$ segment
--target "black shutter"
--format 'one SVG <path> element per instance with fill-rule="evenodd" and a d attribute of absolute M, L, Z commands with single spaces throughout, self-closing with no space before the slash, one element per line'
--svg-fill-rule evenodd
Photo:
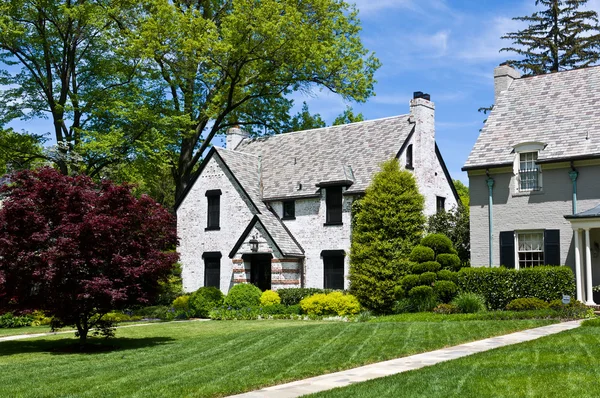
<path fill-rule="evenodd" d="M 508 268 L 515 268 L 515 262 L 514 231 L 504 231 L 500 233 L 500 264 Z"/>
<path fill-rule="evenodd" d="M 327 212 L 326 221 L 327 224 L 342 224 L 342 203 L 343 199 L 342 194 L 342 187 L 329 187 L 326 191 L 326 214 Z"/>
<path fill-rule="evenodd" d="M 220 264 L 221 252 L 206 252 L 203 254 L 205 269 L 204 275 L 205 277 L 205 281 L 204 286 L 209 287 L 213 287 L 220 288 Z"/>
<path fill-rule="evenodd" d="M 327 289 L 344 290 L 344 250 L 326 250 L 321 253 L 323 258 L 324 266 L 324 288 Z"/>
<path fill-rule="evenodd" d="M 544 263 L 547 265 L 560 265 L 560 230 L 544 230 Z"/>
<path fill-rule="evenodd" d="M 220 224 L 220 196 L 208 196 L 208 222 L 207 228 L 211 229 L 215 229 L 219 228 Z"/>

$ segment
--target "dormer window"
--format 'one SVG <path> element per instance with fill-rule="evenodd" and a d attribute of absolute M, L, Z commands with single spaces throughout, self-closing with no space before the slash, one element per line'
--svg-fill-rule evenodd
<path fill-rule="evenodd" d="M 539 153 L 544 149 L 545 144 L 537 142 L 529 142 L 527 143 L 522 143 L 514 147 L 515 159 L 514 163 L 515 185 L 515 191 L 518 193 L 528 193 L 542 190 L 542 173 L 540 164 L 538 164 L 538 159 Z"/>
<path fill-rule="evenodd" d="M 538 191 L 540 188 L 539 177 L 540 171 L 539 167 L 536 163 L 538 156 L 538 152 L 523 152 L 519 154 L 519 191 Z"/>

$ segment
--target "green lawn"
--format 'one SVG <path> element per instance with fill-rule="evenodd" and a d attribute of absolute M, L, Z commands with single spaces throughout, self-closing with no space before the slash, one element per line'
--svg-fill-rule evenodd
<path fill-rule="evenodd" d="M 15 335 L 30 334 L 47 333 L 51 331 L 49 326 L 29 326 L 31 327 L 9 328 L 0 328 L 0 337 L 7 336 Z"/>
<path fill-rule="evenodd" d="M 73 353 L 66 349 L 76 341 L 71 334 L 0 343 L 0 396 L 38 397 L 65 396 L 89 397 L 106 396 L 158 397 L 205 396 L 217 396 L 231 394 L 389 359 L 552 323 L 546 320 L 528 321 L 512 321 L 424 322 L 402 323 L 358 323 L 295 321 L 243 321 L 164 323 L 148 326 L 119 329 L 115 340 L 100 343 L 115 346 L 117 350 L 87 354 Z"/>
<path fill-rule="evenodd" d="M 574 330 L 546 337 L 534 341 L 501 348 L 417 370 L 313 395 L 311 397 L 327 398 L 342 397 L 376 398 L 391 397 L 579 397 L 600 397 L 600 327 L 581 327 Z"/>

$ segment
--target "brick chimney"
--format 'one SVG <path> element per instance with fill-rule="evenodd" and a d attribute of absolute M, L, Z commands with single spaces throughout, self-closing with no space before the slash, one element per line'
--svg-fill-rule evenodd
<path fill-rule="evenodd" d="M 233 127 L 228 129 L 226 133 L 226 149 L 235 150 L 242 141 L 244 139 L 249 137 L 249 134 L 238 126 Z"/>
<path fill-rule="evenodd" d="M 494 78 L 495 98 L 495 102 L 497 102 L 499 95 L 504 91 L 508 90 L 514 80 L 520 78 L 521 74 L 514 68 L 507 64 L 502 64 L 494 69 Z"/>

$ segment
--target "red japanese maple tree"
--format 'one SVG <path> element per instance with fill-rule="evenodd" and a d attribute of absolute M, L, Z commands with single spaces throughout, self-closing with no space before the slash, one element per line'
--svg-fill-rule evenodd
<path fill-rule="evenodd" d="M 54 317 L 52 329 L 75 324 L 80 341 L 83 345 L 91 328 L 98 328 L 110 335 L 112 325 L 102 318 L 112 310 L 128 308 L 133 305 L 149 303 L 159 292 L 159 281 L 167 278 L 178 256 L 174 251 L 177 241 L 174 217 L 164 208 L 147 196 L 137 198 L 132 195 L 130 186 L 118 185 L 107 181 L 97 184 L 86 176 L 66 177 L 50 167 L 33 171 L 25 171 L 12 175 L 9 182 L 0 189 L 2 200 L 0 211 L 0 310 L 11 311 L 43 310 Z"/>

